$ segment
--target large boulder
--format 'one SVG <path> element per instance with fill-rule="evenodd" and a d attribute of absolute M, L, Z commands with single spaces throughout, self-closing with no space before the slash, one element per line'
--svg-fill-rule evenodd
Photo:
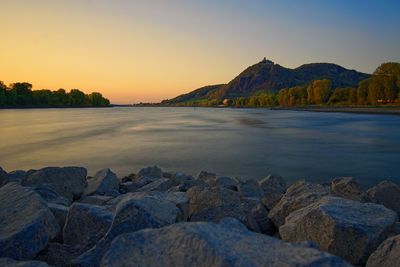
<path fill-rule="evenodd" d="M 188 190 L 189 204 L 189 221 L 205 221 L 218 222 L 225 217 L 231 217 L 236 218 L 243 222 L 246 222 L 246 214 L 242 207 L 239 193 L 225 188 L 213 187 L 214 188 L 208 187 L 204 188 L 202 187 L 193 187 Z"/>
<path fill-rule="evenodd" d="M 213 187 L 223 187 L 234 191 L 238 191 L 238 180 L 230 177 L 222 176 L 223 177 L 218 177 L 214 180 L 210 182 L 210 185 Z"/>
<path fill-rule="evenodd" d="M 9 181 L 8 179 L 8 175 L 6 171 L 4 171 L 0 166 L 0 187 L 8 183 Z"/>
<path fill-rule="evenodd" d="M 72 266 L 72 261 L 77 257 L 85 251 L 81 247 L 77 246 L 73 246 L 60 243 L 51 243 L 34 259 L 46 262 L 52 266 L 63 267 L 68 267 Z"/>
<path fill-rule="evenodd" d="M 211 173 L 206 171 L 201 171 L 198 176 L 197 179 L 197 180 L 202 181 L 209 185 L 213 185 L 211 184 L 214 183 L 216 179 L 216 175 L 215 173 Z"/>
<path fill-rule="evenodd" d="M 45 201 L 49 204 L 57 204 L 61 205 L 68 206 L 71 204 L 71 201 L 61 196 L 55 191 L 50 188 L 50 186 L 46 185 L 42 184 L 44 185 L 40 185 L 33 187 L 34 191 L 40 195 L 44 201 Z"/>
<path fill-rule="evenodd" d="M 334 179 L 331 183 L 331 190 L 333 195 L 344 198 L 356 201 L 362 201 L 366 198 L 365 197 L 358 183 L 355 178 L 351 177 L 342 177 Z"/>
<path fill-rule="evenodd" d="M 79 203 L 83 203 L 87 204 L 94 205 L 102 206 L 107 204 L 110 200 L 114 199 L 114 197 L 110 196 L 94 195 L 92 196 L 86 196 L 79 200 Z"/>
<path fill-rule="evenodd" d="M 8 258 L 0 258 L 0 266 L 9 267 L 47 267 L 50 266 L 46 263 L 41 261 L 33 260 L 35 261 L 18 261 Z"/>
<path fill-rule="evenodd" d="M 273 235 L 277 232 L 277 228 L 272 221 L 268 216 L 268 212 L 264 205 L 260 203 L 253 207 L 251 211 L 251 215 L 257 226 L 257 232 L 263 233 L 261 234 Z"/>
<path fill-rule="evenodd" d="M 283 240 L 293 242 L 310 240 L 315 242 L 320 248 L 338 256 L 342 257 L 354 265 L 364 265 L 368 257 L 391 232 L 394 225 L 398 218 L 395 212 L 384 207 L 384 206 L 371 203 L 362 203 L 346 199 L 336 197 L 328 196 L 306 207 L 291 213 L 286 219 L 286 223 L 278 229 Z"/>
<path fill-rule="evenodd" d="M 63 229 L 65 224 L 69 209 L 69 208 L 63 205 L 56 204 L 52 203 L 48 203 L 47 205 L 53 214 L 60 228 L 61 229 Z M 63 234 L 61 230 L 60 230 L 58 234 L 55 239 L 57 241 L 62 241 L 62 236 Z"/>
<path fill-rule="evenodd" d="M 323 197 L 330 194 L 330 188 L 319 184 L 309 183 L 304 180 L 297 182 L 288 188 L 286 192 L 277 204 L 271 209 L 269 213 L 269 217 L 274 223 L 278 227 L 284 224 L 286 217 L 292 212 L 307 206 L 317 201 Z"/>
<path fill-rule="evenodd" d="M 172 187 L 172 186 L 176 185 L 173 180 L 166 178 L 161 178 L 159 179 L 158 179 L 145 185 L 137 190 L 137 191 L 141 192 L 152 191 L 166 191 Z"/>
<path fill-rule="evenodd" d="M 44 185 L 48 186 L 62 196 L 66 198 L 70 201 L 72 201 L 80 198 L 86 186 L 86 181 L 87 169 L 80 167 L 48 167 L 33 172 L 28 175 L 27 176 L 22 183 L 25 186 L 33 186 Z"/>
<path fill-rule="evenodd" d="M 240 192 L 241 197 L 250 198 L 257 198 L 261 199 L 263 195 L 263 192 L 260 186 L 256 180 L 252 179 L 247 179 L 241 178 L 243 179 L 238 179 L 238 183 L 237 187 L 239 194 Z"/>
<path fill-rule="evenodd" d="M 282 176 L 276 175 L 270 175 L 258 181 L 258 182 L 263 192 L 263 196 L 262 201 L 263 205 L 269 210 L 271 210 L 279 201 L 282 197 L 286 191 L 287 187 L 286 183 Z"/>
<path fill-rule="evenodd" d="M 20 184 L 21 184 L 23 180 L 24 180 L 26 176 L 29 172 L 28 172 L 21 170 L 16 170 L 8 173 L 8 178 L 9 182 L 14 182 Z"/>
<path fill-rule="evenodd" d="M 245 227 L 231 222 L 224 222 L 220 224 L 203 222 L 191 223 L 181 223 L 159 229 L 146 229 L 133 233 L 129 233 L 118 236 L 102 259 L 101 266 L 117 267 L 122 266 L 200 266 L 214 267 L 221 266 L 290 266 L 336 266 L 351 266 L 341 259 L 327 253 L 305 246 L 289 244 L 271 237 L 247 231 Z"/>
<path fill-rule="evenodd" d="M 103 207 L 79 203 L 74 203 L 69 210 L 63 231 L 63 240 L 65 244 L 82 247 L 82 250 L 89 249 L 97 243 L 107 232 L 112 224 L 113 214 L 104 209 Z"/>
<path fill-rule="evenodd" d="M 60 230 L 57 222 L 54 216 L 40 196 L 31 189 L 23 187 L 15 183 L 9 183 L 0 188 L 0 257 L 7 257 L 19 260 L 29 260 L 33 258 L 47 245 L 48 241 L 54 238 Z"/>
<path fill-rule="evenodd" d="M 148 166 L 150 167 L 143 168 L 138 172 L 137 177 L 146 177 L 152 180 L 155 180 L 163 177 L 163 173 L 162 169 L 157 166 Z"/>
<path fill-rule="evenodd" d="M 85 190 L 85 195 L 109 195 L 113 196 L 118 195 L 119 187 L 119 181 L 115 173 L 114 173 L 108 168 L 98 171 L 95 175 L 95 176 L 87 180 L 88 185 L 87 186 Z"/>
<path fill-rule="evenodd" d="M 369 199 L 373 202 L 384 205 L 384 206 L 397 212 L 400 217 L 400 186 L 392 182 L 388 181 L 382 181 L 377 185 L 369 189 L 367 192 Z"/>
<path fill-rule="evenodd" d="M 194 179 L 196 180 L 186 180 L 182 182 L 178 185 L 172 187 L 167 191 L 172 192 L 186 192 L 191 188 L 196 186 L 203 187 L 208 187 L 209 185 L 205 182 L 202 180 Z"/>
<path fill-rule="evenodd" d="M 400 235 L 397 235 L 386 240 L 382 243 L 374 253 L 372 253 L 367 262 L 366 267 L 389 267 L 400 266 Z"/>
<path fill-rule="evenodd" d="M 170 201 L 163 200 L 156 196 L 150 196 L 143 193 L 135 194 L 128 194 L 125 196 L 118 202 L 112 224 L 109 230 L 103 238 L 91 249 L 77 258 L 73 263 L 82 266 L 97 266 L 99 263 L 103 255 L 108 249 L 113 239 L 117 236 L 124 233 L 136 231 L 147 228 L 156 228 L 175 223 L 180 213 L 179 209 Z"/>

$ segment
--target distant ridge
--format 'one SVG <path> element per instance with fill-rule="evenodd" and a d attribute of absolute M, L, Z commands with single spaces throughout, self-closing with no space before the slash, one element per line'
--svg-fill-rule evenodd
<path fill-rule="evenodd" d="M 212 85 L 199 88 L 189 93 L 181 95 L 172 99 L 163 101 L 163 103 L 177 103 L 202 99 L 221 99 L 240 97 L 248 97 L 260 91 L 277 93 L 281 89 L 300 85 L 304 85 L 314 80 L 325 79 L 331 80 L 332 88 L 349 86 L 353 87 L 357 86 L 359 82 L 369 77 L 369 74 L 359 72 L 355 70 L 350 70 L 336 64 L 328 63 L 317 63 L 305 64 L 293 69 L 287 68 L 273 62 L 264 58 L 262 61 L 247 68 L 227 84 Z"/>

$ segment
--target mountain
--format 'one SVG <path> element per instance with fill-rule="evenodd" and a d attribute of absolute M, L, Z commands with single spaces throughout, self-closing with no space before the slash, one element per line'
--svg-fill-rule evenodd
<path fill-rule="evenodd" d="M 347 69 L 338 65 L 329 63 L 318 63 L 306 64 L 294 69 L 286 68 L 282 66 L 264 58 L 261 62 L 251 66 L 246 69 L 227 84 L 206 86 L 195 90 L 187 94 L 181 95 L 173 99 L 163 101 L 163 103 L 176 103 L 192 101 L 197 101 L 200 99 L 220 99 L 240 97 L 247 97 L 252 95 L 257 92 L 262 91 L 276 93 L 283 88 L 287 88 L 299 85 L 304 85 L 314 80 L 325 79 L 331 80 L 333 88 L 350 86 L 351 87 L 357 86 L 359 82 L 369 77 L 371 75 Z"/>

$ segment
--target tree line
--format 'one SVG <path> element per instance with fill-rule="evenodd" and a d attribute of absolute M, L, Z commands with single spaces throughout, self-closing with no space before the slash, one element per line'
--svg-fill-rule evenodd
<path fill-rule="evenodd" d="M 109 106 L 110 102 L 107 98 L 103 97 L 101 93 L 95 92 L 88 94 L 86 94 L 78 89 L 73 89 L 68 92 L 62 88 L 54 91 L 46 89 L 38 90 L 32 90 L 32 84 L 25 82 L 21 82 L 13 83 L 8 86 L 5 85 L 4 82 L 0 81 L 0 107 L 74 107 L 102 107 Z"/>

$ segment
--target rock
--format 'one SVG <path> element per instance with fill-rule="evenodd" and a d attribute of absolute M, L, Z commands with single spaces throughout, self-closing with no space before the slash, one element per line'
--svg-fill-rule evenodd
<path fill-rule="evenodd" d="M 47 167 L 31 173 L 26 176 L 25 180 L 21 183 L 25 186 L 38 186 L 43 184 L 48 186 L 62 196 L 71 201 L 79 199 L 84 191 L 86 184 L 86 176 L 87 172 L 85 168 L 79 167 Z"/>
<path fill-rule="evenodd" d="M 195 186 L 201 187 L 205 187 L 209 186 L 207 183 L 201 180 L 197 180 L 197 179 L 195 180 L 186 180 L 184 181 L 180 184 L 176 186 L 172 187 L 167 191 L 172 192 L 186 192 L 191 188 Z"/>
<path fill-rule="evenodd" d="M 219 177 L 209 183 L 213 187 L 223 187 L 234 191 L 238 191 L 238 182 L 237 180 L 230 177 Z"/>
<path fill-rule="evenodd" d="M 255 221 L 258 227 L 260 233 L 273 236 L 278 230 L 277 228 L 272 221 L 268 216 L 268 212 L 264 205 L 260 203 L 260 204 L 256 205 L 251 211 L 251 214 Z"/>
<path fill-rule="evenodd" d="M 140 170 L 137 176 L 140 178 L 141 177 L 145 177 L 150 179 L 151 180 L 155 180 L 163 177 L 163 174 L 162 169 L 157 166 L 151 166 L 144 168 Z"/>
<path fill-rule="evenodd" d="M 386 240 L 380 245 L 376 251 L 372 253 L 367 262 L 366 267 L 389 267 L 400 266 L 400 235 L 397 235 Z"/>
<path fill-rule="evenodd" d="M 238 179 L 238 183 L 237 187 L 238 191 L 242 197 L 258 198 L 261 199 L 263 195 L 262 189 L 261 188 L 256 180 L 252 179 L 240 179 L 239 181 Z"/>
<path fill-rule="evenodd" d="M 171 177 L 166 177 L 164 172 L 164 178 L 168 178 L 172 180 L 175 184 L 181 184 L 187 181 L 192 181 L 195 179 L 192 176 L 184 174 L 185 173 L 176 172 L 176 173 L 170 176 Z"/>
<path fill-rule="evenodd" d="M 170 188 L 175 185 L 173 181 L 167 178 L 160 178 L 144 186 L 137 190 L 138 192 L 155 191 L 166 191 Z"/>
<path fill-rule="evenodd" d="M 306 207 L 291 213 L 286 219 L 286 223 L 278 229 L 283 240 L 291 242 L 311 240 L 315 242 L 320 248 L 345 259 L 355 265 L 363 265 L 366 261 L 371 253 L 377 248 L 380 243 L 388 237 L 397 219 L 397 214 L 381 205 L 370 203 L 363 203 L 341 198 L 328 196 Z"/>
<path fill-rule="evenodd" d="M 332 181 L 331 186 L 332 193 L 336 196 L 356 201 L 363 201 L 364 197 L 362 192 L 356 180 L 352 177 L 339 177 L 341 178 L 337 178 Z"/>
<path fill-rule="evenodd" d="M 0 166 L 0 187 L 8 183 L 9 181 L 8 179 L 8 175 L 6 171 L 4 171 Z"/>
<path fill-rule="evenodd" d="M 44 201 L 46 201 L 49 205 L 50 203 L 55 204 L 57 204 L 67 206 L 68 206 L 72 203 L 69 200 L 61 196 L 55 191 L 53 190 L 48 186 L 44 184 L 42 184 L 35 187 L 33 187 L 34 191 L 40 195 Z"/>
<path fill-rule="evenodd" d="M 25 188 L 15 183 L 8 183 L 0 188 L 0 257 L 7 257 L 19 260 L 29 260 L 33 258 L 46 246 L 48 241 L 54 238 L 60 230 L 56 220 L 44 201 L 40 197 L 39 195 L 29 188 Z"/>
<path fill-rule="evenodd" d="M 119 184 L 119 189 L 120 193 L 125 194 L 130 192 L 134 192 L 140 188 L 141 186 L 137 184 L 136 183 L 131 181 L 127 181 Z"/>
<path fill-rule="evenodd" d="M 47 263 L 39 261 L 18 261 L 8 258 L 0 258 L 0 266 L 9 267 L 48 267 L 49 265 Z"/>
<path fill-rule="evenodd" d="M 93 205 L 102 206 L 107 204 L 110 200 L 114 199 L 114 197 L 110 196 L 92 195 L 94 196 L 86 196 L 80 200 L 79 199 L 79 203 L 81 203 Z"/>
<path fill-rule="evenodd" d="M 119 185 L 119 181 L 116 175 L 108 168 L 98 171 L 95 175 L 95 176 L 87 181 L 88 184 L 85 190 L 85 195 L 105 195 L 114 196 L 118 195 Z"/>
<path fill-rule="evenodd" d="M 188 190 L 189 204 L 189 221 L 206 221 L 217 222 L 226 217 L 231 217 L 236 218 L 243 222 L 246 222 L 246 216 L 247 216 L 242 207 L 239 193 L 225 188 L 213 188 L 193 187 Z"/>
<path fill-rule="evenodd" d="M 91 249 L 77 258 L 73 263 L 82 266 L 97 266 L 99 263 L 103 255 L 108 249 L 113 239 L 117 236 L 124 233 L 136 231 L 147 228 L 156 228 L 165 226 L 176 222 L 178 216 L 180 212 L 178 208 L 172 203 L 166 200 L 162 200 L 155 196 L 149 196 L 144 193 L 126 194 L 123 199 L 118 203 L 111 227 L 105 236 Z"/>
<path fill-rule="evenodd" d="M 43 261 L 53 266 L 62 267 L 68 267 L 72 266 L 72 261 L 77 257 L 83 252 L 80 248 L 64 244 L 56 243 L 51 243 L 36 257 L 36 261 L 37 260 Z"/>
<path fill-rule="evenodd" d="M 340 258 L 318 250 L 298 245 L 292 245 L 271 237 L 251 232 L 240 226 L 225 221 L 224 223 L 218 224 L 202 222 L 192 223 L 180 223 L 158 229 L 146 229 L 133 233 L 129 233 L 118 236 L 102 259 L 101 266 L 115 267 L 128 265 L 133 266 L 207 266 L 211 267 L 224 266 L 334 266 L 350 266 Z"/>
<path fill-rule="evenodd" d="M 214 173 L 210 173 L 206 171 L 201 171 L 199 175 L 198 176 L 197 180 L 203 181 L 204 182 L 209 185 L 211 185 L 216 179 L 216 174 Z"/>
<path fill-rule="evenodd" d="M 166 194 L 164 199 L 173 203 L 178 207 L 181 213 L 178 217 L 177 221 L 187 221 L 187 220 L 189 216 L 189 200 L 188 196 L 186 192 L 169 192 Z"/>
<path fill-rule="evenodd" d="M 64 244 L 68 245 L 79 246 L 83 248 L 89 249 L 97 243 L 108 231 L 112 223 L 113 215 L 102 207 L 87 204 L 75 203 L 70 208 L 67 217 L 64 229 L 63 230 L 63 238 Z"/>
<path fill-rule="evenodd" d="M 284 195 L 276 205 L 271 209 L 269 213 L 269 217 L 274 223 L 278 227 L 284 224 L 286 217 L 292 212 L 307 206 L 317 201 L 330 193 L 330 188 L 325 187 L 319 184 L 310 183 L 303 181 L 299 181 L 289 187 Z"/>
<path fill-rule="evenodd" d="M 277 204 L 284 194 L 285 193 L 287 188 L 285 180 L 281 176 L 277 175 L 270 175 L 258 181 L 258 182 L 263 192 L 263 195 L 262 202 L 267 209 L 270 210 Z"/>
<path fill-rule="evenodd" d="M 382 181 L 377 185 L 373 187 L 367 191 L 368 196 L 372 202 L 384 205 L 384 206 L 397 212 L 400 217 L 400 186 L 392 182 L 388 181 Z"/>
<path fill-rule="evenodd" d="M 62 229 L 63 229 L 66 221 L 67 216 L 69 209 L 68 207 L 62 205 L 50 203 L 47 204 L 53 214 L 58 224 L 60 229 Z M 62 240 L 62 231 L 60 230 L 59 233 L 55 239 L 56 240 L 61 242 Z"/>
<path fill-rule="evenodd" d="M 20 184 L 21 184 L 24 179 L 26 178 L 27 172 L 26 172 L 22 170 L 16 170 L 8 173 L 8 178 L 9 182 L 14 182 Z"/>

